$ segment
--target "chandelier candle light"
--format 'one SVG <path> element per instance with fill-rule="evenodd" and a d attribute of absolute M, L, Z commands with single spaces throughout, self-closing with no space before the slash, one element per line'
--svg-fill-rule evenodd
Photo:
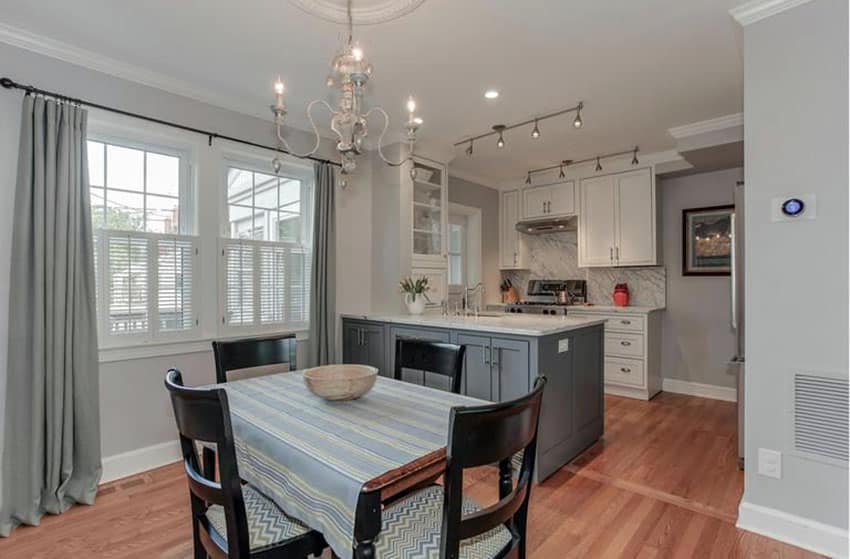
<path fill-rule="evenodd" d="M 356 170 L 356 157 L 364 151 L 364 141 L 368 134 L 367 120 L 373 112 L 382 114 L 384 122 L 377 143 L 377 154 L 387 164 L 395 168 L 411 161 L 410 175 L 415 178 L 415 168 L 412 163 L 417 131 L 423 120 L 416 115 L 416 103 L 412 96 L 407 101 L 408 119 L 404 126 L 406 133 L 405 139 L 408 145 L 407 156 L 397 161 L 389 160 L 383 153 L 383 139 L 389 125 L 389 116 L 383 108 L 376 106 L 364 111 L 363 99 L 366 86 L 374 68 L 366 59 L 363 50 L 353 38 L 353 22 L 351 10 L 352 0 L 348 0 L 347 7 L 348 40 L 345 48 L 331 61 L 331 72 L 327 79 L 327 86 L 339 90 L 336 110 L 326 101 L 317 99 L 309 102 L 306 113 L 316 139 L 311 150 L 305 153 L 297 153 L 292 150 L 283 135 L 282 130 L 287 112 L 284 101 L 285 86 L 279 77 L 274 84 L 275 103 L 271 106 L 279 147 L 298 157 L 310 157 L 318 151 L 321 139 L 312 114 L 315 105 L 324 105 L 331 114 L 330 127 L 337 137 L 336 149 L 340 155 L 341 172 L 343 176 L 340 182 L 343 189 L 347 184 L 347 177 Z M 271 163 L 276 174 L 281 168 L 281 160 L 276 156 Z"/>

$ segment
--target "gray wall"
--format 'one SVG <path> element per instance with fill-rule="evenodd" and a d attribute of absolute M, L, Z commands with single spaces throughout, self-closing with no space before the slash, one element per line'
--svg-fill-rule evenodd
<path fill-rule="evenodd" d="M 848 4 L 846 0 L 815 0 L 744 27 L 745 84 L 746 256 L 746 337 L 747 341 L 746 452 L 747 463 L 744 502 L 786 512 L 847 530 L 848 520 L 848 468 L 797 456 L 792 451 L 791 411 L 790 407 L 792 375 L 798 371 L 834 373 L 847 379 L 848 367 L 848 57 Z M 814 193 L 817 197 L 817 219 L 775 223 L 770 218 L 771 199 L 797 193 Z M 778 480 L 758 475 L 756 467 L 758 448 L 776 449 L 783 452 L 782 479 Z"/>
<path fill-rule="evenodd" d="M 500 281 L 499 266 L 499 212 L 500 196 L 499 191 L 491 188 L 450 175 L 448 183 L 448 202 L 460 204 L 481 209 L 482 235 L 481 256 L 482 260 L 481 279 L 485 285 L 487 303 L 500 303 L 499 285 Z"/>
<path fill-rule="evenodd" d="M 743 168 L 738 168 L 659 181 L 661 196 L 663 227 L 663 255 L 667 273 L 667 307 L 663 317 L 662 366 L 664 377 L 705 384 L 731 387 L 735 386 L 735 378 L 728 369 L 727 363 L 735 351 L 735 337 L 730 326 L 730 279 L 726 277 L 686 277 L 682 275 L 682 209 L 732 204 L 735 182 L 743 179 Z"/>
<path fill-rule="evenodd" d="M 274 143 L 270 121 L 229 111 L 6 45 L 0 44 L 3 75 L 19 81 L 96 102 L 268 144 Z M 175 431 L 168 402 L 162 387 L 163 372 L 170 366 L 177 366 L 185 371 L 188 384 L 214 382 L 214 371 L 210 351 L 101 364 L 101 384 L 102 454 L 106 457 L 175 439 Z M 361 286 L 370 282 L 370 265 L 361 256 L 370 250 L 369 217 L 370 197 L 367 172 L 351 181 L 349 189 L 337 191 L 338 268 L 345 271 L 346 282 L 338 282 L 338 312 L 369 312 L 369 297 L 364 298 Z M 5 401 L 6 357 L 7 351 L 10 247 L 22 93 L 0 90 L 0 200 L 0 256 L 0 341 L 0 402 Z M 203 207 L 217 206 L 218 180 L 214 179 L 198 184 Z M 216 323 L 217 310 L 204 307 L 204 315 Z M 310 145 L 305 137 L 295 138 L 296 145 Z M 215 265 L 204 270 L 215 278 Z M 304 342 L 299 344 L 299 355 L 304 355 Z M 213 325 L 206 333 L 214 335 L 215 329 Z"/>

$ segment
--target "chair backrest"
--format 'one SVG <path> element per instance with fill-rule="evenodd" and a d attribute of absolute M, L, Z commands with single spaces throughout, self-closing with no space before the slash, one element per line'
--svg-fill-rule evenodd
<path fill-rule="evenodd" d="M 438 342 L 398 338 L 396 342 L 394 378 L 398 380 L 402 380 L 402 368 L 425 371 L 444 376 L 449 377 L 451 382 L 451 392 L 460 394 L 465 350 L 465 346 Z"/>
<path fill-rule="evenodd" d="M 296 369 L 296 344 L 295 333 L 262 338 L 248 338 L 236 340 L 212 342 L 216 368 L 216 378 L 218 383 L 227 382 L 227 372 L 235 370 L 278 364 L 289 364 L 289 370 Z"/>
<path fill-rule="evenodd" d="M 185 469 L 189 484 L 194 529 L 199 530 L 200 542 L 212 557 L 227 555 L 234 559 L 249 558 L 250 546 L 246 514 L 237 464 L 227 396 L 223 389 L 199 389 L 183 387 L 181 371 L 171 368 L 166 374 L 165 385 L 169 391 L 179 434 Z M 196 443 L 215 443 L 219 474 L 219 482 L 202 472 Z M 224 509 L 227 531 L 227 542 L 211 533 L 205 514 L 209 505 L 221 505 Z"/>
<path fill-rule="evenodd" d="M 525 539 L 528 503 L 536 453 L 538 424 L 546 378 L 539 377 L 530 393 L 516 400 L 479 406 L 453 408 L 450 416 L 449 439 L 447 450 L 447 467 L 444 479 L 444 505 L 440 555 L 441 559 L 454 559 L 458 557 L 460 541 L 486 532 L 501 524 L 506 525 L 513 535 L 512 546 L 525 546 Z M 462 516 L 463 469 L 499 463 L 499 502 L 465 517 Z M 523 451 L 521 467 L 514 487 L 512 459 L 518 451 Z"/>

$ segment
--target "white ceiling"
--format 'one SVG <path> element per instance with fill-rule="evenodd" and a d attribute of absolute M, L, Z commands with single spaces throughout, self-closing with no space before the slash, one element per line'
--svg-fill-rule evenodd
<path fill-rule="evenodd" d="M 355 34 L 375 68 L 368 103 L 384 105 L 394 119 L 393 138 L 400 139 L 404 100 L 411 93 L 417 98 L 425 123 L 420 134 L 423 147 L 445 146 L 501 122 L 509 123 L 585 101 L 584 128 L 574 131 L 570 115 L 542 123 L 540 140 L 529 139 L 530 128 L 506 133 L 507 147 L 499 151 L 491 139 L 475 146 L 475 156 L 467 158 L 459 147 L 451 167 L 494 183 L 565 158 L 577 159 L 640 145 L 642 154 L 674 148 L 668 128 L 742 111 L 741 32 L 727 11 L 742 0 L 426 0 L 416 11 L 395 21 L 355 29 Z M 325 82 L 329 62 L 341 44 L 345 28 L 306 14 L 286 0 L 149 0 L 133 3 L 110 0 L 4 0 L 0 5 L 0 22 L 98 53 L 181 81 L 240 107 L 255 107 L 260 115 L 271 102 L 271 82 L 279 73 L 287 84 L 289 112 L 294 119 L 312 97 L 329 97 Z M 497 101 L 484 101 L 483 91 L 492 86 L 503 93 Z"/>

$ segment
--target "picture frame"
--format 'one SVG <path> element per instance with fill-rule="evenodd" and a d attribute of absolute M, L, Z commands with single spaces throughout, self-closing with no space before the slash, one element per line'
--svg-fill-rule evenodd
<path fill-rule="evenodd" d="M 733 204 L 698 208 L 682 209 L 682 276 L 727 276 L 731 274 L 733 244 L 732 217 L 735 208 Z"/>

